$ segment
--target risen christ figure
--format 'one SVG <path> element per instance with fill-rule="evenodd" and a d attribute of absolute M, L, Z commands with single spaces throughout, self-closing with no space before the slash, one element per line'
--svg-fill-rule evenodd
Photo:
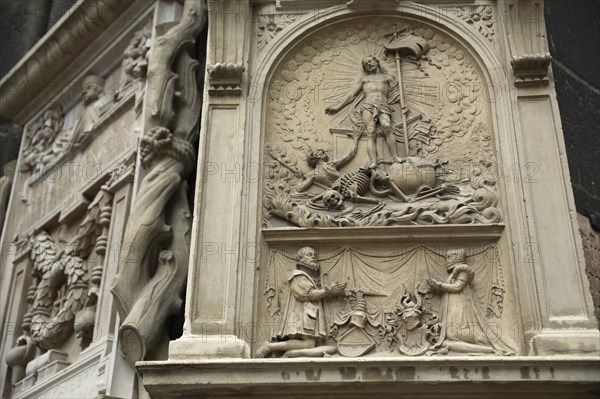
<path fill-rule="evenodd" d="M 365 97 L 360 110 L 367 133 L 367 150 L 371 163 L 369 167 L 377 167 L 376 135 L 375 135 L 377 124 L 380 126 L 391 154 L 393 162 L 402 162 L 402 160 L 398 155 L 395 137 L 393 133 L 391 118 L 392 110 L 389 104 L 389 96 L 390 86 L 395 79 L 382 70 L 379 60 L 374 56 L 367 56 L 362 61 L 362 65 L 366 75 L 356 83 L 352 90 L 345 100 L 340 105 L 327 107 L 324 111 L 328 114 L 333 114 L 350 104 L 362 93 Z"/>

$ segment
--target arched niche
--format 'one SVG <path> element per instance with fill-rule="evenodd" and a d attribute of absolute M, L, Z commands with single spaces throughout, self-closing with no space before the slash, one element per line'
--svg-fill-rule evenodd
<path fill-rule="evenodd" d="M 482 308 L 490 300 L 498 300 L 497 324 L 511 339 L 513 352 L 522 354 L 523 340 L 514 275 L 515 265 L 523 260 L 510 258 L 509 247 L 521 233 L 516 214 L 520 212 L 518 187 L 507 188 L 507 176 L 501 172 L 514 161 L 514 135 L 511 118 L 509 83 L 493 44 L 470 27 L 431 8 L 415 5 L 403 5 L 375 11 L 338 7 L 319 14 L 319 18 L 309 15 L 288 26 L 261 51 L 255 65 L 251 65 L 250 101 L 246 104 L 253 160 L 259 159 L 262 180 L 251 197 L 257 200 L 249 209 L 257 209 L 249 217 L 249 226 L 255 225 L 262 246 L 258 284 L 265 289 L 265 296 L 256 293 L 256 319 L 259 323 L 275 323 L 277 317 L 270 314 L 269 289 L 284 284 L 285 276 L 293 267 L 295 250 L 308 243 L 315 247 L 324 261 L 341 249 L 358 252 L 370 250 L 369 256 L 390 254 L 390 247 L 412 251 L 420 245 L 440 257 L 448 247 L 466 247 L 467 259 L 488 276 L 484 287 L 477 293 Z M 364 107 L 360 101 L 365 92 L 359 88 L 357 99 L 344 107 L 335 115 L 326 115 L 326 107 L 341 103 L 365 75 L 360 62 L 369 55 L 377 56 L 385 73 L 398 79 L 394 53 L 383 49 L 392 40 L 385 35 L 395 32 L 416 38 L 422 52 L 420 59 L 402 56 L 401 73 L 404 88 L 411 157 L 448 162 L 445 183 L 458 186 L 461 199 L 432 197 L 409 201 L 386 202 L 384 208 L 364 216 L 375 204 L 354 203 L 346 194 L 343 207 L 330 210 L 320 196 L 336 177 L 350 174 L 371 163 L 366 134 L 358 132 Z M 383 173 L 390 173 L 390 146 L 379 130 L 376 151 Z M 312 185 L 303 183 L 314 170 L 318 156 L 330 163 L 321 176 L 329 174 L 330 180 L 316 178 Z M 428 274 L 415 265 L 409 290 L 417 290 L 418 279 Z M 388 299 L 372 302 L 382 309 L 391 306 L 399 292 L 387 293 Z M 392 127 L 401 136 L 401 112 L 392 111 Z M 341 166 L 337 162 L 353 151 L 353 135 L 359 135 L 356 154 Z M 401 158 L 407 156 L 403 141 L 398 138 L 396 150 Z M 391 84 L 387 102 L 393 108 L 391 97 L 398 96 Z M 475 258 L 491 248 L 495 256 Z M 495 298 L 493 287 L 500 288 L 502 299 Z M 354 208 L 365 212 L 359 217 L 352 218 Z M 273 262 L 274 254 L 280 254 L 282 260 Z M 269 339 L 268 335 L 258 333 L 260 339 Z M 360 196 L 374 197 L 366 190 Z M 279 267 L 280 277 L 272 279 Z"/>

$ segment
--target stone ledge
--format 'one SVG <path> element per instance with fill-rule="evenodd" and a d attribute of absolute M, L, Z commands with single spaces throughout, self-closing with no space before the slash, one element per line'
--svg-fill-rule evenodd
<path fill-rule="evenodd" d="M 464 357 L 399 358 L 392 360 L 388 358 L 374 358 L 276 359 L 227 359 L 196 361 L 174 361 L 138 362 L 136 366 L 142 375 L 145 388 L 153 398 L 218 398 L 283 397 L 308 397 L 347 398 L 362 397 L 366 394 L 376 398 L 389 397 L 449 398 L 480 397 L 491 398 L 511 395 L 525 395 L 529 398 L 588 398 L 600 396 L 600 358 L 595 356 L 501 357 Z M 432 385 L 436 386 L 433 393 Z"/>
<path fill-rule="evenodd" d="M 463 225 L 449 224 L 447 225 L 411 225 L 367 227 L 330 227 L 308 228 L 285 227 L 265 228 L 262 232 L 266 242 L 275 243 L 294 242 L 298 241 L 309 242 L 338 242 L 361 241 L 375 239 L 379 242 L 388 241 L 397 242 L 400 238 L 404 242 L 420 242 L 430 240 L 436 241 L 440 239 L 446 239 L 450 241 L 455 241 L 467 239 L 473 241 L 489 240 L 494 241 L 499 239 L 505 227 L 504 224 L 467 224 Z"/>

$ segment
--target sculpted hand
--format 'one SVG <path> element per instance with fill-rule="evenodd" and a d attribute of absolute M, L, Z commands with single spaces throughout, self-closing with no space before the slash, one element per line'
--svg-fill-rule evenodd
<path fill-rule="evenodd" d="M 441 283 L 438 281 L 429 277 L 426 280 L 427 284 L 434 289 L 436 289 L 440 287 Z"/>
<path fill-rule="evenodd" d="M 329 291 L 331 295 L 338 295 L 344 292 L 346 285 L 346 283 L 341 283 L 337 282 L 332 284 L 328 287 L 328 291 Z"/>
<path fill-rule="evenodd" d="M 331 115 L 337 113 L 339 110 L 339 108 L 335 106 L 330 106 L 326 108 L 325 111 L 326 114 Z"/>

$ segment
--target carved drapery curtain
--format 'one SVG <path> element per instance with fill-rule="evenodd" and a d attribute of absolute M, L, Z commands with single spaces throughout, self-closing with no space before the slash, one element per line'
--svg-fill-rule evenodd
<path fill-rule="evenodd" d="M 444 249 L 421 246 L 416 246 L 386 253 L 368 252 L 346 247 L 330 253 L 321 254 L 319 261 L 321 268 L 321 278 L 324 285 L 338 281 L 347 283 L 347 290 L 355 289 L 377 294 L 384 308 L 391 309 L 402 294 L 405 286 L 408 291 L 415 292 L 419 283 L 430 277 L 443 281 L 447 278 L 445 255 Z M 502 308 L 504 285 L 498 250 L 494 244 L 467 251 L 466 260 L 476 275 L 471 285 L 477 301 L 488 315 L 500 316 Z M 267 312 L 272 317 L 277 317 L 281 310 L 282 305 L 289 290 L 287 281 L 296 263 L 294 257 L 275 249 L 271 253 L 265 280 L 264 294 L 267 300 Z M 327 315 L 333 317 L 333 305 L 325 304 Z M 434 302 L 435 307 L 440 305 Z"/>

